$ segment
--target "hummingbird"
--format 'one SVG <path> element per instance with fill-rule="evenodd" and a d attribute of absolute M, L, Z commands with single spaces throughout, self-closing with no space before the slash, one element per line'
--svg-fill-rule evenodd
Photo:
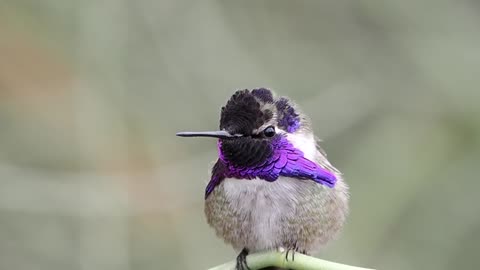
<path fill-rule="evenodd" d="M 343 226 L 348 212 L 348 187 L 339 171 L 327 160 L 326 153 L 321 149 L 315 136 L 309 119 L 292 100 L 286 97 L 279 97 L 271 90 L 264 88 L 237 90 L 221 109 L 219 131 L 179 132 L 176 136 L 189 137 L 212 137 L 217 139 L 218 158 L 211 171 L 211 176 L 205 190 L 205 199 L 204 210 L 208 224 L 214 229 L 217 235 L 239 252 L 236 263 L 236 270 L 249 269 L 245 257 L 250 253 L 273 250 L 285 251 L 288 260 L 288 252 L 298 252 L 308 255 L 319 250 L 335 237 Z"/>

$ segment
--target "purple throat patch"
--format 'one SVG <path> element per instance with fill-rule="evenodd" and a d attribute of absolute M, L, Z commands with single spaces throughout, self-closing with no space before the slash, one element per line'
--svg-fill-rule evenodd
<path fill-rule="evenodd" d="M 262 163 L 251 167 L 240 167 L 230 163 L 225 158 L 221 150 L 221 140 L 218 140 L 219 158 L 213 168 L 211 179 L 206 188 L 205 193 L 205 198 L 226 178 L 233 178 L 249 180 L 256 178 L 262 179 L 266 181 L 272 182 L 276 180 L 281 176 L 295 178 L 302 180 L 311 180 L 328 187 L 333 188 L 337 180 L 336 176 L 331 172 L 322 167 L 316 163 L 304 157 L 303 152 L 295 147 L 283 136 L 279 136 L 276 140 L 271 143 L 274 149 L 273 154 Z"/>

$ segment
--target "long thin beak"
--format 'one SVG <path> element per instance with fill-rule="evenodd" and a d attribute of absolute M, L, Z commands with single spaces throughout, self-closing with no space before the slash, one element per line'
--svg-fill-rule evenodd
<path fill-rule="evenodd" d="M 205 131 L 203 132 L 180 132 L 176 133 L 177 136 L 184 137 L 211 137 L 225 139 L 242 137 L 244 135 L 238 134 L 233 134 L 233 135 L 226 131 Z"/>

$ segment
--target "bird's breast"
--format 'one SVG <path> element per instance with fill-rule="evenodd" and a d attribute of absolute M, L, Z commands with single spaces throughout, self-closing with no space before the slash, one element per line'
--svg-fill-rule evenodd
<path fill-rule="evenodd" d="M 330 223 L 334 218 L 335 210 L 332 199 L 333 190 L 312 181 L 285 177 L 281 177 L 275 181 L 271 182 L 259 179 L 246 180 L 242 179 L 225 179 L 212 193 L 205 202 L 205 212 L 209 223 L 216 231 L 218 235 L 233 245 L 236 250 L 246 247 L 253 251 L 273 249 L 280 247 L 285 247 L 296 242 L 302 244 L 304 249 L 310 249 L 329 226 L 333 228 Z M 343 223 L 343 212 L 342 217 L 341 223 Z"/>

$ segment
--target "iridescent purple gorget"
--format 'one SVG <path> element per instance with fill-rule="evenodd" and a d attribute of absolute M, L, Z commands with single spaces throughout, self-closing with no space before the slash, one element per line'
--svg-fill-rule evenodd
<path fill-rule="evenodd" d="M 279 134 L 272 140 L 271 147 L 273 148 L 272 155 L 262 163 L 251 167 L 244 167 L 236 166 L 225 159 L 224 155 L 221 150 L 222 140 L 218 140 L 219 159 L 213 169 L 211 179 L 206 188 L 205 195 L 206 199 L 216 186 L 220 184 L 225 178 L 234 178 L 248 180 L 256 178 L 262 179 L 271 182 L 277 180 L 280 176 L 289 177 L 305 180 L 312 180 L 320 184 L 333 188 L 337 180 L 335 175 L 312 161 L 304 157 L 303 152 L 293 146 L 284 135 Z"/>

